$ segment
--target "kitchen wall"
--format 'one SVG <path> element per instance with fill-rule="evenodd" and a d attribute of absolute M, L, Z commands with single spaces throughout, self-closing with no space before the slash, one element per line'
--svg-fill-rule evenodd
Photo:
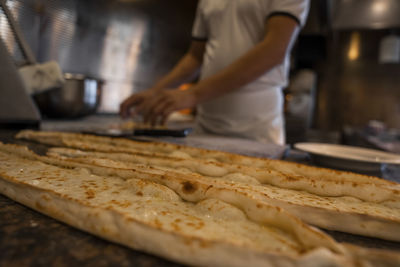
<path fill-rule="evenodd" d="M 313 117 L 313 128 L 326 131 L 342 131 L 345 126 L 364 127 L 370 120 L 378 120 L 384 122 L 388 127 L 400 129 L 400 60 L 389 62 L 380 62 L 379 58 L 383 40 L 390 35 L 397 36 L 399 40 L 395 47 L 397 57 L 400 57 L 400 1 L 396 0 L 311 0 L 312 4 L 307 24 L 300 37 L 301 46 L 296 49 L 296 57 L 300 64 L 305 62 L 307 67 L 313 68 L 317 73 L 316 104 Z"/>
<path fill-rule="evenodd" d="M 389 35 L 394 30 L 342 30 L 333 32 L 329 44 L 329 54 L 321 72 L 318 93 L 316 116 L 316 128 L 340 130 L 346 125 L 363 127 L 371 120 L 378 120 L 384 122 L 388 127 L 400 129 L 400 62 L 392 63 L 379 63 L 379 57 L 380 45 L 383 38 Z"/>
<path fill-rule="evenodd" d="M 8 0 L 7 4 L 21 26 L 23 33 L 39 62 L 54 60 L 58 61 L 64 72 L 80 73 L 105 80 L 105 84 L 99 112 L 117 112 L 120 101 L 133 92 L 145 89 L 173 66 L 186 50 L 190 42 L 190 36 L 197 0 L 56 0 Z M 18 62 L 22 57 L 4 15 L 0 13 L 0 33 Z"/>

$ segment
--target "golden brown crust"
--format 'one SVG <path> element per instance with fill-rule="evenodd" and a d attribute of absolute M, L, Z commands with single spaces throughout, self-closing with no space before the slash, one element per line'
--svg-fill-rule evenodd
<path fill-rule="evenodd" d="M 287 262 L 296 267 L 301 261 L 318 256 L 317 251 L 322 250 L 329 255 L 325 260 L 338 267 L 349 260 L 344 250 L 330 238 L 321 232 L 315 230 L 278 208 L 269 206 L 264 203 L 257 203 L 254 208 L 248 196 L 224 189 L 224 193 L 216 189 L 214 193 L 225 198 L 228 202 L 215 202 L 213 197 L 207 198 L 202 197 L 198 202 L 185 202 L 169 194 L 167 188 L 151 182 L 152 174 L 148 174 L 149 180 L 139 180 L 132 178 L 125 182 L 118 178 L 94 176 L 80 168 L 72 169 L 64 169 L 43 163 L 46 157 L 37 157 L 25 150 L 11 154 L 16 147 L 7 150 L 8 154 L 0 151 L 0 192 L 13 199 L 44 213 L 81 229 L 119 243 L 188 264 L 241 266 L 250 258 L 252 265 L 261 266 L 270 261 L 280 263 Z M 230 202 L 247 206 L 239 212 L 246 212 L 247 216 L 236 217 L 236 208 L 227 213 L 215 213 L 210 210 L 217 203 L 216 212 L 225 206 Z M 203 184 L 191 181 L 197 192 L 205 189 Z M 131 190 L 140 190 L 144 196 L 131 195 Z M 182 195 L 184 185 L 166 178 L 177 187 L 182 186 Z M 119 189 L 117 198 L 107 192 Z M 155 217 L 141 212 L 158 212 Z M 246 236 L 247 232 L 251 233 L 253 227 L 255 235 Z M 228 228 L 236 224 L 241 227 Z M 277 242 L 277 248 L 270 242 Z M 247 218 L 257 218 L 255 222 Z M 203 213 L 202 204 L 207 211 Z M 298 237 L 293 240 L 292 233 Z M 206 201 L 213 201 L 210 206 Z M 240 219 L 232 220 L 231 216 Z M 257 240 L 256 236 L 264 236 Z M 162 199 L 157 201 L 161 194 Z"/>
<path fill-rule="evenodd" d="M 308 226 L 279 207 L 271 205 L 255 196 L 254 192 L 243 190 L 229 183 L 200 178 L 200 175 L 183 175 L 147 166 L 139 165 L 134 168 L 116 168 L 101 166 L 111 161 L 99 161 L 94 158 L 83 161 L 65 158 L 53 158 L 37 155 L 23 147 L 15 145 L 0 145 L 0 192 L 22 203 L 81 229 L 125 245 L 187 264 L 225 266 L 263 266 L 267 263 L 272 266 L 367 266 L 372 262 L 386 262 L 381 266 L 391 266 L 400 260 L 399 255 L 386 252 L 368 255 L 367 259 L 359 258 L 367 252 L 362 249 L 344 247 L 333 240 L 327 235 Z M 240 231 L 230 237 L 222 235 L 218 239 L 204 229 L 209 225 L 210 217 L 231 225 L 216 233 L 229 231 L 239 225 L 243 219 L 247 227 L 238 227 L 239 230 L 260 226 L 253 236 L 244 247 L 240 237 Z M 140 208 L 147 205 L 149 211 L 157 211 L 157 216 L 150 220 L 140 212 Z M 276 248 L 271 247 L 271 240 L 280 245 Z M 269 226 L 276 230 L 268 232 Z M 171 219 L 176 219 L 170 223 L 164 223 Z M 159 205 L 164 205 L 162 209 L 158 209 Z M 220 212 L 221 208 L 229 212 Z M 255 241 L 259 235 L 263 237 Z M 146 201 L 144 206 L 140 201 Z M 198 218 L 193 220 L 199 214 Z"/>
<path fill-rule="evenodd" d="M 73 162 L 90 164 L 96 173 L 106 173 L 105 169 L 99 170 L 95 170 L 99 167 L 109 169 L 114 168 L 115 170 L 112 175 L 118 175 L 125 177 L 124 173 L 130 170 L 140 170 L 144 172 L 150 171 L 162 177 L 179 177 L 182 181 L 183 189 L 188 195 L 196 193 L 197 188 L 196 183 L 184 182 L 194 180 L 197 182 L 203 182 L 208 184 L 210 188 L 217 186 L 221 186 L 224 188 L 231 188 L 240 192 L 244 192 L 261 201 L 282 207 L 291 213 L 314 225 L 321 226 L 327 229 L 334 230 L 338 230 L 357 234 L 373 236 L 391 240 L 399 240 L 400 236 L 396 234 L 400 232 L 400 212 L 397 208 L 389 207 L 376 203 L 367 202 L 347 197 L 321 197 L 302 191 L 283 189 L 274 186 L 236 182 L 233 185 L 228 176 L 228 180 L 223 177 L 216 178 L 203 176 L 192 172 L 177 172 L 175 166 L 171 163 L 173 168 L 161 169 L 146 165 L 134 164 L 123 161 L 114 161 L 121 157 L 118 154 L 115 158 L 112 153 L 107 154 L 86 152 L 76 152 L 75 157 L 69 158 L 63 158 L 65 162 Z M 59 158 L 57 151 L 63 154 L 74 155 L 73 150 L 55 149 L 50 153 Z M 126 160 L 130 157 L 122 157 Z"/>
<path fill-rule="evenodd" d="M 67 149 L 51 150 L 55 154 L 65 154 L 74 157 L 82 157 L 74 160 L 91 160 L 93 164 L 98 166 L 103 164 L 99 160 L 92 161 L 96 158 L 105 158 L 112 159 L 115 167 L 129 168 L 123 165 L 129 163 L 145 164 L 151 166 L 161 167 L 170 172 L 182 171 L 197 174 L 204 178 L 213 178 L 227 181 L 232 179 L 236 182 L 241 179 L 252 186 L 240 185 L 240 190 L 250 192 L 261 200 L 268 201 L 284 208 L 309 223 L 326 229 L 335 230 L 399 241 L 400 237 L 400 192 L 398 184 L 373 177 L 308 166 L 284 161 L 256 158 L 221 152 L 162 143 L 140 142 L 124 139 L 102 137 L 78 134 L 23 131 L 17 137 L 34 140 L 93 151 L 101 151 L 105 153 L 96 153 L 80 152 L 81 156 L 72 154 L 77 153 Z M 209 158 L 215 160 L 210 163 Z"/>

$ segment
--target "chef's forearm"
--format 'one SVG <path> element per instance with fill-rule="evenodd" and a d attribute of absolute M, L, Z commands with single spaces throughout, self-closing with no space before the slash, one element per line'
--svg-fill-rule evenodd
<path fill-rule="evenodd" d="M 277 18 L 267 25 L 267 33 L 264 40 L 262 41 L 252 49 L 230 65 L 221 71 L 205 79 L 192 88 L 196 96 L 198 104 L 212 98 L 216 97 L 237 89 L 255 80 L 265 73 L 281 63 L 285 58 L 286 53 L 291 48 L 293 41 L 297 35 L 298 29 L 297 23 L 290 21 L 284 21 L 282 27 L 281 18 Z M 268 27 L 273 28 L 268 30 Z"/>
<path fill-rule="evenodd" d="M 193 59 L 190 55 L 188 55 L 183 57 L 173 69 L 153 86 L 152 89 L 157 90 L 162 90 L 166 88 L 172 88 L 176 87 L 185 82 L 189 80 L 197 74 L 200 66 L 197 61 Z"/>
<path fill-rule="evenodd" d="M 188 52 L 184 56 L 175 66 L 170 72 L 155 84 L 152 88 L 154 90 L 162 90 L 166 88 L 174 88 L 185 82 L 186 82 L 194 78 L 199 72 L 201 65 L 202 65 L 203 55 L 205 48 L 205 42 L 193 41 Z"/>

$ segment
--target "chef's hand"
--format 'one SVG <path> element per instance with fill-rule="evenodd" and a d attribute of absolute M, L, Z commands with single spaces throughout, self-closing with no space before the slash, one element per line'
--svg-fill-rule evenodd
<path fill-rule="evenodd" d="M 139 115 L 135 106 L 138 106 L 142 104 L 150 101 L 156 93 L 156 90 L 151 89 L 147 89 L 147 90 L 134 94 L 127 98 L 120 104 L 120 108 L 119 113 L 122 118 L 135 117 L 133 116 Z"/>
<path fill-rule="evenodd" d="M 196 96 L 192 90 L 185 90 L 174 89 L 170 90 L 153 91 L 136 94 L 130 97 L 121 104 L 121 115 L 130 114 L 129 110 L 134 106 L 134 114 L 142 114 L 145 123 L 149 122 L 152 126 L 158 123 L 164 124 L 170 114 L 174 111 L 195 107 L 197 103 Z"/>

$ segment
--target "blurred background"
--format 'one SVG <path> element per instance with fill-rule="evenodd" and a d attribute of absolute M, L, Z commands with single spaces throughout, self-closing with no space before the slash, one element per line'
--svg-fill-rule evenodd
<path fill-rule="evenodd" d="M 285 89 L 286 101 L 286 122 L 288 143 L 318 140 L 335 143 L 346 143 L 363 142 L 353 136 L 362 135 L 367 131 L 394 137 L 400 127 L 400 2 L 396 0 L 312 0 L 308 20 L 293 50 L 289 87 Z M 8 0 L 7 5 L 18 22 L 27 41 L 39 62 L 54 60 L 58 62 L 64 72 L 84 74 L 104 81 L 98 113 L 116 114 L 121 101 L 130 94 L 145 89 L 169 70 L 186 51 L 191 39 L 191 29 L 198 0 Z M 17 63 L 22 57 L 4 14 L 0 10 L 0 35 Z"/>

